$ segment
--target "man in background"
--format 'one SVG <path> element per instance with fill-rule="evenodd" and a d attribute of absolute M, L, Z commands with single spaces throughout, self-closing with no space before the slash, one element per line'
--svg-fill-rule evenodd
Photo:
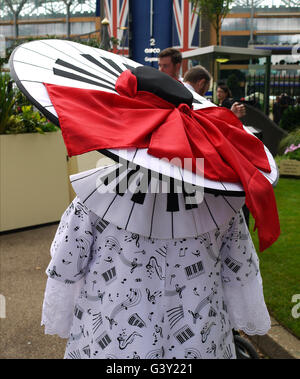
<path fill-rule="evenodd" d="M 182 61 L 182 56 L 181 52 L 177 49 L 173 48 L 166 48 L 159 53 L 158 58 L 158 64 L 159 70 L 167 74 L 177 80 L 182 81 L 182 79 L 180 76 L 180 72 Z"/>
<path fill-rule="evenodd" d="M 182 82 L 190 90 L 192 90 L 199 94 L 199 95 L 204 96 L 209 89 L 212 77 L 208 71 L 201 65 L 195 66 L 186 72 L 184 78 L 180 77 L 180 72 L 182 61 L 182 56 L 181 52 L 177 49 L 173 48 L 166 48 L 159 53 L 158 58 L 158 64 L 159 70 L 167 74 L 177 80 Z M 246 114 L 246 110 L 244 105 L 236 102 L 232 105 L 231 110 L 238 118 L 242 118 Z"/>
<path fill-rule="evenodd" d="M 183 84 L 190 90 L 192 90 L 199 94 L 199 95 L 204 97 L 206 93 L 209 89 L 212 77 L 208 71 L 201 65 L 198 65 L 193 67 L 184 74 Z M 246 109 L 244 105 L 237 102 L 234 102 L 229 108 L 238 118 L 242 118 L 246 113 Z"/>
<path fill-rule="evenodd" d="M 206 93 L 209 89 L 211 81 L 212 78 L 210 74 L 203 66 L 199 65 L 193 67 L 185 73 L 184 77 L 183 82 L 186 88 L 195 92 L 204 97 Z"/>

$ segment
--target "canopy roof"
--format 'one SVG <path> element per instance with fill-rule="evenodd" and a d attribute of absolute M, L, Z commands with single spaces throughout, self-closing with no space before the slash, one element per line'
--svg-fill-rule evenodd
<path fill-rule="evenodd" d="M 269 50 L 258 49 L 252 48 L 246 48 L 226 46 L 218 46 L 213 45 L 205 47 L 198 48 L 188 51 L 182 52 L 183 59 L 194 59 L 202 57 L 205 55 L 211 55 L 213 59 L 218 57 L 222 58 L 227 58 L 231 61 L 238 61 L 248 59 L 270 57 L 273 53 Z"/>

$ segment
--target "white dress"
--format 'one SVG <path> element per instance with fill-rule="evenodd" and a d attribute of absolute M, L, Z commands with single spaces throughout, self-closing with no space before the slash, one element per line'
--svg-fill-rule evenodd
<path fill-rule="evenodd" d="M 244 198 L 232 199 L 229 207 L 225 198 L 220 199 L 228 207 L 216 225 L 216 217 L 212 217 L 215 224 L 213 228 L 205 212 L 209 204 L 218 204 L 220 198 L 206 193 L 202 205 L 195 209 L 182 211 L 182 229 L 188 235 L 177 238 L 158 238 L 138 233 L 142 227 L 140 222 L 131 222 L 129 230 L 112 223 L 107 209 L 105 220 L 100 213 L 99 202 L 108 202 L 110 195 L 98 194 L 92 201 L 90 194 L 94 175 L 103 174 L 104 167 L 71 177 L 72 181 L 82 178 L 80 188 L 73 184 L 78 195 L 63 214 L 51 247 L 51 261 L 46 271 L 48 277 L 43 307 L 42 323 L 45 327 L 45 333 L 58 335 L 68 339 L 64 358 L 99 359 L 116 359 L 135 358 L 148 359 L 161 358 L 236 359 L 232 328 L 242 330 L 249 334 L 264 334 L 270 329 L 270 319 L 264 300 L 258 259 L 241 210 Z M 190 217 L 200 226 L 195 235 L 184 226 Z M 145 221 L 150 213 L 145 205 Z M 129 201 L 124 194 L 122 203 Z M 156 199 L 165 195 L 156 193 Z M 83 192 L 88 188 L 88 196 Z M 239 208 L 234 210 L 233 203 Z"/>

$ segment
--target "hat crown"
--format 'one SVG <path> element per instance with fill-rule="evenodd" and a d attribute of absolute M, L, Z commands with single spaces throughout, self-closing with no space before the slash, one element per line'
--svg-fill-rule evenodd
<path fill-rule="evenodd" d="M 171 103 L 175 105 L 176 107 L 183 103 L 188 105 L 191 109 L 193 101 L 193 96 L 191 92 L 185 88 L 185 86 L 180 82 L 174 79 L 170 76 L 152 67 L 148 66 L 139 66 L 133 69 L 132 68 L 132 73 L 136 76 L 137 80 L 137 91 L 145 91 L 150 92 Z"/>

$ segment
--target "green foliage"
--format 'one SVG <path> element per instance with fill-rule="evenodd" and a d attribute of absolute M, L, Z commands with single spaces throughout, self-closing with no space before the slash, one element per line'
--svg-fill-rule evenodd
<path fill-rule="evenodd" d="M 208 19 L 216 31 L 217 39 L 217 44 L 219 44 L 219 37 L 221 26 L 222 20 L 226 17 L 230 10 L 230 6 L 235 0 L 188 0 L 193 4 L 195 8 L 195 12 L 203 15 L 208 18 Z"/>
<path fill-rule="evenodd" d="M 189 0 L 195 7 L 197 10 L 197 12 L 201 13 L 209 18 L 210 20 L 215 22 L 218 17 L 220 17 L 224 18 L 228 14 L 230 9 L 230 5 L 235 1 L 233 0 Z"/>
<path fill-rule="evenodd" d="M 292 309 L 295 304 L 291 301 L 294 294 L 299 293 L 299 274 L 300 270 L 299 247 L 300 249 L 299 238 L 300 220 L 299 216 L 300 202 L 299 179 L 280 178 L 278 183 L 274 190 L 276 198 L 281 228 L 281 234 L 278 240 L 272 246 L 262 253 L 258 254 L 260 261 L 260 267 L 263 280 L 263 285 L 265 300 L 269 311 L 276 320 L 285 327 L 291 330 L 294 335 L 300 338 L 300 325 L 299 320 L 292 317 Z M 249 229 L 256 247 L 258 250 L 258 242 L 257 233 L 253 232 L 254 220 L 250 216 L 250 225 Z"/>
<path fill-rule="evenodd" d="M 110 36 L 110 41 L 112 44 L 112 45 L 116 46 L 120 45 L 120 40 L 117 38 L 112 36 L 111 38 Z"/>
<path fill-rule="evenodd" d="M 21 111 L 21 107 L 27 105 L 32 105 L 30 101 L 28 99 L 21 91 L 17 90 L 15 92 L 15 108 L 17 112 L 19 112 Z"/>
<path fill-rule="evenodd" d="M 290 132 L 296 129 L 300 128 L 300 106 L 289 106 L 284 112 L 280 121 L 280 122 L 279 126 L 283 129 L 289 132 Z"/>
<path fill-rule="evenodd" d="M 278 155 L 283 155 L 286 149 L 293 144 L 296 145 L 300 144 L 300 128 L 298 128 L 288 134 L 287 136 L 280 141 L 278 149 Z"/>
<path fill-rule="evenodd" d="M 86 45 L 97 48 L 99 48 L 99 44 L 100 44 L 98 39 L 96 38 L 90 38 L 87 40 L 83 40 L 79 38 L 76 39 L 76 38 L 71 41 L 79 43 Z"/>
<path fill-rule="evenodd" d="M 13 124 L 13 120 L 12 116 L 14 112 L 14 107 L 15 101 L 14 96 L 14 92 L 12 88 L 12 83 L 11 83 L 9 75 L 0 73 L 0 134 L 4 133 L 7 124 Z"/>
<path fill-rule="evenodd" d="M 285 154 L 288 160 L 289 159 L 296 160 L 300 161 L 300 145 L 299 148 L 293 151 L 291 151 Z"/>
<path fill-rule="evenodd" d="M 73 39 L 73 41 L 79 43 L 93 47 L 98 48 L 100 47 L 100 43 L 98 39 L 96 38 L 90 38 L 87 40 L 77 39 Z M 112 36 L 109 40 L 109 44 L 115 46 L 120 46 L 121 42 L 118 38 Z"/>
<path fill-rule="evenodd" d="M 57 131 L 59 129 L 51 123 L 37 111 L 34 111 L 32 105 L 23 105 L 16 115 L 13 116 L 15 122 L 6 125 L 5 134 L 33 133 L 41 133 Z"/>
<path fill-rule="evenodd" d="M 12 81 L 9 75 L 1 73 L 0 76 L 0 134 L 36 133 L 37 132 L 42 133 L 56 131 L 59 129 L 51 123 L 37 111 L 34 110 L 33 107 L 25 96 L 17 89 L 13 89 Z"/>

